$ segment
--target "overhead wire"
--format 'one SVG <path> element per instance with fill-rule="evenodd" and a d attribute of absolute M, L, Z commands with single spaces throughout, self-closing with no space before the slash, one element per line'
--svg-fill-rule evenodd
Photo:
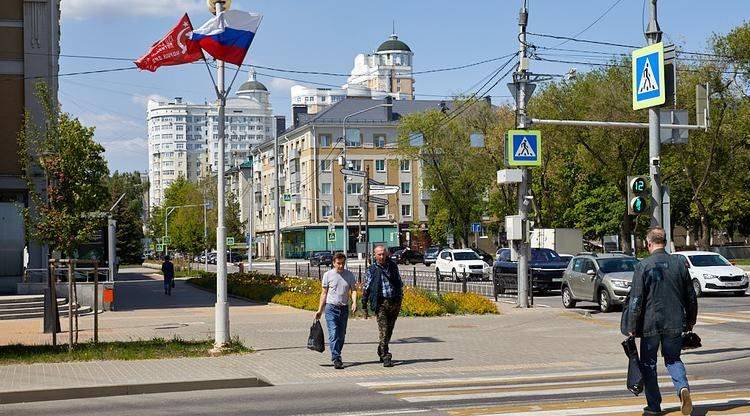
<path fill-rule="evenodd" d="M 623 1 L 621 0 L 615 0 L 605 11 L 590 24 L 576 34 L 571 37 L 573 38 L 577 38 L 588 30 L 600 21 L 613 9 L 620 3 Z M 563 45 L 572 39 L 567 39 L 554 46 L 558 47 Z"/>

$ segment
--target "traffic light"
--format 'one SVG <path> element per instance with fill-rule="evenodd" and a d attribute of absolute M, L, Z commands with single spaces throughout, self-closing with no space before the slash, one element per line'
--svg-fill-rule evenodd
<path fill-rule="evenodd" d="M 627 199 L 628 203 L 628 214 L 633 215 L 639 215 L 645 213 L 649 207 L 650 194 L 648 185 L 647 176 L 627 176 L 628 195 Z"/>

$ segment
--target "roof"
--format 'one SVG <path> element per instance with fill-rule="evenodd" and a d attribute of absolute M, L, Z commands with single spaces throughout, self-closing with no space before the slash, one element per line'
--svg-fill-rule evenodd
<path fill-rule="evenodd" d="M 247 81 L 245 82 L 239 87 L 238 92 L 247 91 L 268 91 L 264 84 L 258 81 L 252 80 L 251 81 Z"/>
<path fill-rule="evenodd" d="M 379 124 L 388 123 L 397 121 L 402 117 L 414 113 L 426 111 L 431 109 L 440 110 L 442 102 L 446 109 L 450 110 L 453 105 L 452 101 L 430 100 L 392 100 L 392 120 L 387 120 L 387 112 L 385 107 L 376 107 L 369 111 L 365 111 L 368 108 L 380 105 L 385 104 L 386 99 L 374 99 L 366 97 L 347 97 L 309 120 L 308 123 L 317 123 L 342 124 L 346 116 L 347 122 L 354 124 L 358 123 Z M 351 117 L 347 117 L 348 115 L 362 111 L 362 113 Z"/>
<path fill-rule="evenodd" d="M 398 39 L 397 35 L 394 34 L 389 37 L 389 39 L 384 42 L 378 47 L 377 52 L 394 51 L 403 51 L 412 52 L 408 45 L 407 45 L 402 41 Z"/>

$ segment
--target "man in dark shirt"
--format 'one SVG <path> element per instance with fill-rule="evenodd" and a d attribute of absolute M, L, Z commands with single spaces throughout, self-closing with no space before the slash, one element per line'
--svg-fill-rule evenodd
<path fill-rule="evenodd" d="M 174 277 L 174 265 L 170 260 L 170 256 L 165 256 L 161 269 L 163 273 L 164 278 L 163 280 L 164 284 L 164 288 L 165 294 L 171 296 L 171 291 L 173 283 Z"/>
<path fill-rule="evenodd" d="M 692 402 L 685 367 L 680 358 L 682 346 L 682 332 L 691 331 L 696 322 L 698 305 L 696 297 L 686 265 L 678 256 L 670 256 L 665 250 L 666 239 L 664 230 L 659 227 L 650 229 L 646 237 L 650 256 L 636 265 L 628 307 L 627 332 L 632 336 L 641 337 L 640 355 L 644 379 L 645 393 L 648 405 L 644 410 L 645 415 L 661 415 L 661 398 L 657 377 L 657 353 L 660 346 L 666 367 L 671 377 L 681 403 L 681 412 L 688 416 L 692 410 Z"/>
<path fill-rule="evenodd" d="M 403 283 L 397 265 L 388 257 L 386 247 L 379 245 L 374 248 L 375 263 L 367 269 L 363 290 L 362 301 L 364 310 L 367 317 L 368 304 L 376 314 L 379 331 L 379 339 L 378 354 L 385 367 L 393 367 L 392 358 L 389 349 L 389 344 L 397 318 L 400 312 L 403 295 Z"/>

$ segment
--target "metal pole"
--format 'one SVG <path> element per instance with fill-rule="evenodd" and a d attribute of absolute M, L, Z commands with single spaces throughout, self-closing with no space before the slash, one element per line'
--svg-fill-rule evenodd
<path fill-rule="evenodd" d="M 348 212 L 347 189 L 346 190 L 347 180 L 347 176 L 342 174 L 342 184 L 343 197 L 342 201 L 343 211 L 343 254 L 348 257 L 348 226 L 347 222 Z M 343 159 L 343 169 L 347 169 L 347 165 L 348 163 L 346 153 L 347 149 L 346 126 L 346 122 L 349 116 L 344 116 L 342 123 L 342 127 L 343 149 L 342 153 Z"/>
<path fill-rule="evenodd" d="M 98 308 L 99 304 L 98 281 L 99 270 L 98 265 L 98 261 L 94 261 L 94 321 L 93 325 L 94 337 L 94 342 L 98 343 L 99 339 L 98 338 Z"/>
<path fill-rule="evenodd" d="M 207 233 L 207 210 L 208 204 L 204 202 L 203 206 L 204 222 L 204 267 L 206 272 L 208 272 L 208 265 L 207 250 L 208 246 Z"/>
<path fill-rule="evenodd" d="M 660 117 L 659 108 L 651 107 L 649 110 L 649 170 L 651 181 L 651 205 L 653 209 L 651 219 L 651 226 L 662 226 L 662 193 L 660 179 Z M 657 18 L 657 0 L 651 0 L 650 15 L 650 20 L 645 35 L 649 45 L 657 43 L 661 41 L 662 33 L 659 26 Z"/>
<path fill-rule="evenodd" d="M 164 251 L 165 255 L 168 255 L 168 243 L 167 245 L 168 237 L 168 217 L 171 211 L 171 207 L 167 207 L 166 212 L 164 223 L 164 241 L 163 239 L 164 246 Z"/>
<path fill-rule="evenodd" d="M 250 191 L 251 195 L 250 200 L 249 225 L 249 231 L 248 254 L 248 272 L 252 270 L 253 264 L 253 259 L 254 221 L 254 201 L 255 197 L 254 184 L 254 170 L 252 162 L 252 152 L 250 156 L 251 160 L 250 183 Z"/>
<path fill-rule="evenodd" d="M 219 98 L 218 119 L 218 142 L 217 214 L 217 260 L 216 289 L 217 297 L 215 307 L 215 340 L 214 345 L 215 349 L 222 349 L 229 341 L 229 319 L 227 297 L 227 275 L 225 213 L 225 116 L 226 94 L 224 86 L 224 62 L 217 59 L 217 86 Z M 218 0 L 215 4 L 215 12 L 218 17 L 223 11 L 224 2 Z"/>
<path fill-rule="evenodd" d="M 527 68 L 528 63 L 526 47 L 526 28 L 528 20 L 528 13 L 526 4 L 526 0 L 523 0 L 521 10 L 519 14 L 519 39 L 520 63 L 516 77 L 517 95 L 518 99 L 517 106 L 517 125 L 520 130 L 526 128 L 526 96 Z M 518 306 L 522 308 L 528 308 L 528 259 L 529 253 L 528 246 L 526 242 L 527 237 L 525 234 L 522 240 L 516 242 L 516 249 L 518 257 L 518 270 L 517 274 L 518 282 Z M 518 194 L 518 210 L 522 224 L 526 223 L 527 206 L 525 198 L 528 191 L 529 176 L 529 172 L 527 168 L 522 168 L 522 181 L 519 185 Z"/>
<path fill-rule="evenodd" d="M 276 136 L 274 142 L 275 184 L 275 214 L 276 212 L 274 240 L 275 239 L 274 249 L 275 265 L 275 276 L 280 278 L 281 274 L 280 258 L 281 254 L 280 245 L 281 241 L 280 230 L 280 181 L 279 177 L 280 173 L 279 154 L 279 141 L 278 136 Z"/>
<path fill-rule="evenodd" d="M 116 265 L 117 261 L 116 250 L 116 220 L 110 217 L 108 220 L 108 256 L 109 260 L 108 264 L 109 268 L 109 280 L 114 281 L 116 277 Z"/>
<path fill-rule="evenodd" d="M 68 273 L 67 277 L 68 285 L 68 323 L 69 341 L 68 348 L 71 352 L 73 348 L 73 284 L 73 264 L 71 258 L 67 259 L 68 265 Z"/>
<path fill-rule="evenodd" d="M 365 222 L 365 266 L 369 268 L 369 251 L 370 253 L 369 244 L 369 188 L 370 170 L 369 165 L 365 167 L 365 174 L 366 172 L 364 187 L 364 194 L 365 198 L 364 200 L 365 206 L 364 210 Z"/>

